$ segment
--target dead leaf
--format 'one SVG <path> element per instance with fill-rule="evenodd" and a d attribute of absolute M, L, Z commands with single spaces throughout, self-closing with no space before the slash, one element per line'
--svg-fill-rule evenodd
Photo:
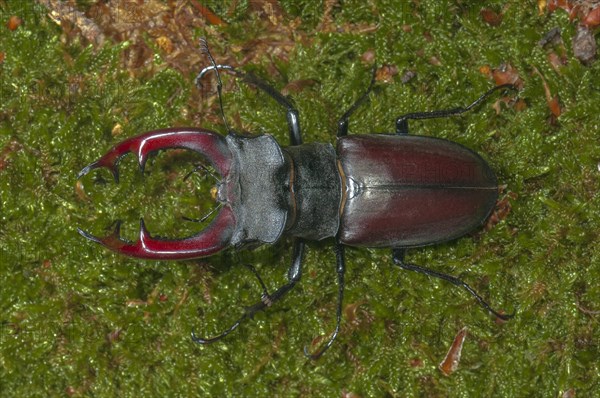
<path fill-rule="evenodd" d="M 485 8 L 480 11 L 480 15 L 484 21 L 485 22 L 489 25 L 492 26 L 499 26 L 501 23 L 503 18 L 502 14 L 497 13 L 489 8 Z"/>
<path fill-rule="evenodd" d="M 22 19 L 17 16 L 14 15 L 10 17 L 7 23 L 7 26 L 9 30 L 13 31 L 17 29 L 22 23 Z"/>
<path fill-rule="evenodd" d="M 522 89 L 523 85 L 523 82 L 519 75 L 517 70 L 510 64 L 502 64 L 499 68 L 492 70 L 492 76 L 496 84 L 496 85 L 511 84 L 515 86 L 519 89 Z"/>
<path fill-rule="evenodd" d="M 463 346 L 467 333 L 467 327 L 463 327 L 456 335 L 452 344 L 448 352 L 443 361 L 439 364 L 439 368 L 445 376 L 449 376 L 457 370 L 460 360 Z"/>
<path fill-rule="evenodd" d="M 588 12 L 582 20 L 581 23 L 585 26 L 589 28 L 593 28 L 599 26 L 600 24 L 600 5 L 597 6 L 597 7 Z"/>
<path fill-rule="evenodd" d="M 304 79 L 300 80 L 296 80 L 291 82 L 284 86 L 281 90 L 281 94 L 286 96 L 292 93 L 296 93 L 300 92 L 306 88 L 315 85 L 318 81 L 311 79 Z"/>
<path fill-rule="evenodd" d="M 211 10 L 207 7 L 202 5 L 196 0 L 190 0 L 190 2 L 199 12 L 210 24 L 215 25 L 225 26 L 228 24 L 223 20 Z"/>
<path fill-rule="evenodd" d="M 592 31 L 586 27 L 582 25 L 577 25 L 577 31 L 573 39 L 573 52 L 575 56 L 579 61 L 585 65 L 590 65 L 596 57 L 597 47 L 594 35 Z"/>

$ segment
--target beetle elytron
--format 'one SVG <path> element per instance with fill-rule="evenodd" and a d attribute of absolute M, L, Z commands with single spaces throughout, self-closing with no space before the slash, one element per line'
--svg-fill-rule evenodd
<path fill-rule="evenodd" d="M 326 344 L 315 354 L 305 354 L 314 359 L 320 357 L 331 345 L 339 332 L 344 288 L 345 246 L 392 249 L 393 262 L 400 267 L 440 278 L 467 289 L 483 307 L 503 320 L 512 316 L 496 312 L 466 283 L 457 278 L 404 262 L 405 249 L 440 243 L 460 237 L 482 224 L 494 208 L 498 192 L 496 177 L 486 162 L 476 153 L 456 143 L 447 140 L 408 134 L 408 120 L 445 117 L 465 112 L 481 103 L 495 90 L 514 87 L 507 85 L 494 87 L 466 108 L 408 114 L 397 117 L 395 134 L 348 135 L 348 121 L 353 112 L 366 101 L 374 83 L 374 76 L 368 89 L 341 118 L 338 124 L 337 147 L 321 143 L 303 144 L 298 112 L 285 96 L 252 74 L 241 72 L 228 65 L 216 65 L 204 40 L 200 42 L 211 63 L 197 76 L 196 83 L 208 72 L 216 73 L 221 113 L 225 122 L 222 104 L 220 70 L 232 73 L 246 83 L 263 91 L 287 110 L 290 146 L 281 148 L 270 134 L 253 137 L 239 136 L 232 131 L 225 137 L 203 128 L 175 128 L 153 131 L 125 140 L 80 172 L 78 178 L 97 168 L 109 168 L 118 182 L 118 163 L 121 157 L 130 152 L 136 153 L 142 172 L 149 153 L 170 148 L 183 148 L 198 152 L 209 161 L 219 175 L 216 198 L 220 205 L 220 211 L 205 230 L 189 238 L 177 240 L 151 238 L 142 220 L 138 240 L 132 243 L 119 238 L 119 225 L 111 235 L 99 238 L 79 229 L 83 236 L 121 254 L 145 259 L 178 260 L 209 256 L 229 247 L 275 243 L 284 235 L 294 237 L 292 259 L 286 284 L 269 294 L 256 273 L 264 289 L 261 300 L 245 310 L 241 318 L 221 334 L 213 338 L 191 337 L 196 343 L 206 344 L 221 339 L 239 326 L 241 322 L 280 299 L 300 280 L 306 240 L 320 240 L 333 237 L 338 285 L 338 303 L 335 329 Z"/>

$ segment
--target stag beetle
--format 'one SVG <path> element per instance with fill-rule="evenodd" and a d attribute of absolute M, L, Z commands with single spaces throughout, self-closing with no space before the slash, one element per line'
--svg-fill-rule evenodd
<path fill-rule="evenodd" d="M 263 289 L 261 300 L 246 309 L 240 319 L 218 336 L 206 339 L 191 332 L 194 343 L 207 344 L 223 338 L 238 327 L 240 323 L 283 297 L 300 280 L 306 241 L 334 238 L 338 287 L 338 301 L 335 328 L 329 339 L 318 352 L 306 355 L 314 359 L 319 358 L 332 344 L 340 330 L 345 272 L 344 246 L 392 249 L 393 263 L 401 268 L 440 278 L 465 289 L 487 310 L 497 317 L 505 320 L 513 316 L 496 312 L 466 283 L 455 277 L 404 261 L 404 250 L 452 240 L 462 236 L 481 225 L 494 209 L 498 193 L 495 173 L 478 154 L 457 143 L 442 139 L 408 134 L 408 120 L 446 117 L 463 113 L 477 106 L 495 91 L 503 88 L 514 89 L 510 84 L 492 88 L 468 106 L 431 112 L 410 113 L 397 117 L 395 134 L 348 135 L 348 119 L 367 99 L 374 86 L 375 73 L 367 90 L 339 119 L 337 131 L 337 147 L 322 143 L 303 143 L 298 112 L 289 100 L 254 74 L 241 72 L 230 65 L 216 65 L 205 41 L 201 41 L 203 51 L 212 63 L 200 72 L 195 81 L 198 86 L 206 73 L 215 72 L 221 114 L 226 125 L 221 96 L 222 85 L 220 71 L 230 73 L 267 94 L 287 111 L 290 146 L 282 147 L 268 134 L 251 137 L 235 134 L 230 128 L 227 137 L 202 128 L 174 128 L 152 131 L 126 140 L 116 145 L 101 158 L 82 169 L 78 178 L 97 168 L 108 168 L 118 183 L 118 161 L 130 151 L 136 154 L 142 171 L 150 153 L 169 148 L 184 148 L 197 152 L 206 158 L 220 177 L 216 187 L 216 197 L 221 209 L 205 230 L 187 239 L 171 240 L 152 238 L 141 219 L 139 238 L 135 243 L 124 241 L 119 234 L 119 222 L 113 234 L 100 238 L 78 229 L 81 235 L 119 253 L 133 257 L 160 260 L 180 260 L 209 256 L 229 247 L 275 243 L 284 235 L 293 237 L 292 261 L 287 273 L 288 282 L 272 293 L 268 292 L 258 273 L 252 268 Z"/>

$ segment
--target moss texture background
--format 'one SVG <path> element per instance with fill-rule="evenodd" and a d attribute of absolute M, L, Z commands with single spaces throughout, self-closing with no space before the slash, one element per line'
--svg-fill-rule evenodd
<path fill-rule="evenodd" d="M 0 395 L 5 396 L 523 396 L 594 396 L 600 392 L 600 256 L 598 228 L 600 221 L 600 61 L 586 67 L 574 58 L 571 43 L 576 26 L 564 11 L 549 12 L 542 1 L 500 1 L 478 2 L 427 0 L 202 2 L 226 23 L 220 24 L 194 3 L 113 2 L 108 9 L 90 0 L 75 4 L 100 26 L 106 37 L 102 45 L 88 43 L 76 23 L 57 24 L 45 7 L 34 1 L 0 0 L 0 348 Z M 206 37 L 217 60 L 255 71 L 291 94 L 301 114 L 305 141 L 334 142 L 336 120 L 366 88 L 374 61 L 380 67 L 379 93 L 351 119 L 350 133 L 394 131 L 394 118 L 403 113 L 466 105 L 496 83 L 488 72 L 509 64 L 522 83 L 520 106 L 497 102 L 501 94 L 466 116 L 411 123 L 412 132 L 455 140 L 481 153 L 496 171 L 511 211 L 492 227 L 447 244 L 409 251 L 409 261 L 462 277 L 497 308 L 517 312 L 512 321 L 498 324 L 465 292 L 446 283 L 395 269 L 389 251 L 347 249 L 348 268 L 343 328 L 335 345 L 317 362 L 305 359 L 302 348 L 326 337 L 333 327 L 336 301 L 335 268 L 331 241 L 309 244 L 302 282 L 285 300 L 248 322 L 220 343 L 202 348 L 188 338 L 193 328 L 206 335 L 217 334 L 260 296 L 259 285 L 242 263 L 254 263 L 271 289 L 284 282 L 290 255 L 288 242 L 250 252 L 229 252 L 207 259 L 172 263 L 127 259 L 84 240 L 76 231 L 77 226 L 102 235 L 114 219 L 122 219 L 124 236 L 134 238 L 141 214 L 154 234 L 180 237 L 202 227 L 180 221 L 182 215 L 197 217 L 212 207 L 203 194 L 209 185 L 198 176 L 182 181 L 194 159 L 183 152 L 161 153 L 141 177 L 131 156 L 123 161 L 120 185 L 100 171 L 76 184 L 76 173 L 122 139 L 156 128 L 190 125 L 224 131 L 209 78 L 202 93 L 193 88 L 193 75 L 209 62 L 195 49 L 198 37 Z M 274 134 L 281 143 L 288 142 L 284 112 L 265 96 L 224 75 L 226 117 L 235 130 Z M 457 372 L 445 377 L 438 368 L 458 330 L 469 329 Z M 554 27 L 560 27 L 563 42 L 543 48 L 537 42 Z M 558 98 L 560 115 L 553 117 L 545 89 Z M 158 15 L 169 24 L 165 29 L 144 24 Z M 15 30 L 8 29 L 11 15 L 23 21 Z M 404 84 L 401 78 L 410 70 L 417 75 Z M 385 82 L 386 72 L 396 68 L 399 73 Z M 176 13 L 187 13 L 189 19 L 173 21 Z"/>

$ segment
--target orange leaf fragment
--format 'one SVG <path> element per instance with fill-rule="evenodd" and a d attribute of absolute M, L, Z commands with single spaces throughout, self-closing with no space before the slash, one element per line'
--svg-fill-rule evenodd
<path fill-rule="evenodd" d="M 446 356 L 443 361 L 439 364 L 439 368 L 444 375 L 449 376 L 457 370 L 460 360 L 463 346 L 467 333 L 467 327 L 463 327 L 457 334 Z"/>

